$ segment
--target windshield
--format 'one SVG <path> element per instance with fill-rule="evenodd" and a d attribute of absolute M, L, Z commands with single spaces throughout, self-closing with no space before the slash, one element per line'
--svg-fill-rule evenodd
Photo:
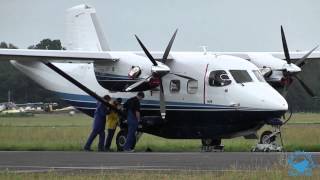
<path fill-rule="evenodd" d="M 265 82 L 265 80 L 263 76 L 260 72 L 259 70 L 253 70 L 253 72 L 257 79 L 261 82 Z"/>
<path fill-rule="evenodd" d="M 230 72 L 233 77 L 237 83 L 244 83 L 251 82 L 253 81 L 249 74 L 246 70 L 230 70 Z"/>

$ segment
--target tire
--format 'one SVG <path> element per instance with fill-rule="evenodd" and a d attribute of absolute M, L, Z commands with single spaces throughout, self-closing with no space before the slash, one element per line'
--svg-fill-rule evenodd
<path fill-rule="evenodd" d="M 124 146 L 126 142 L 127 136 L 127 129 L 123 129 L 119 131 L 116 137 L 116 138 L 117 151 L 121 151 L 120 152 L 124 150 Z M 134 140 L 133 147 L 130 148 L 134 149 L 136 142 L 136 140 Z"/>
<path fill-rule="evenodd" d="M 213 139 L 207 138 L 209 139 L 203 139 L 201 140 L 202 144 L 202 146 L 214 146 L 221 145 L 221 139 Z"/>
<path fill-rule="evenodd" d="M 266 139 L 273 133 L 270 131 L 265 131 L 261 134 L 260 138 L 260 142 L 258 143 L 263 144 L 270 144 L 276 140 L 276 136 L 270 137 L 272 138 Z"/>

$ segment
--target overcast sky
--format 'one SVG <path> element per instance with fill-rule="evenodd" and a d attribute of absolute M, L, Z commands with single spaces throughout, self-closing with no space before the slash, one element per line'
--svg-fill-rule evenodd
<path fill-rule="evenodd" d="M 174 51 L 198 51 L 202 45 L 206 45 L 210 51 L 277 51 L 282 50 L 280 35 L 280 25 L 284 25 L 290 50 L 308 50 L 320 43 L 320 0 L 314 0 L 231 0 L 125 0 L 7 0 L 0 0 L 0 41 L 10 42 L 21 48 L 25 48 L 45 38 L 58 39 L 64 39 L 64 26 L 65 10 L 76 5 L 85 3 L 96 8 L 99 21 L 112 50 L 141 50 L 133 36 L 136 33 L 146 44 L 150 50 L 164 50 L 174 30 L 179 27 L 179 32 L 173 47 Z"/>

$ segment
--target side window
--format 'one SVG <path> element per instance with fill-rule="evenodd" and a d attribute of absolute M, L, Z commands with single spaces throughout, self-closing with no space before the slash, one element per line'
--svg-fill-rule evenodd
<path fill-rule="evenodd" d="M 209 79 L 209 85 L 212 86 L 226 86 L 232 83 L 231 82 L 231 81 L 229 77 L 226 72 L 227 71 L 221 70 L 216 70 L 218 71 L 214 71 L 210 72 Z"/>
<path fill-rule="evenodd" d="M 187 92 L 190 94 L 195 94 L 197 92 L 198 88 L 198 81 L 196 80 L 189 80 L 187 84 Z"/>
<path fill-rule="evenodd" d="M 180 80 L 171 80 L 170 85 L 170 92 L 173 93 L 178 93 L 180 90 Z"/>

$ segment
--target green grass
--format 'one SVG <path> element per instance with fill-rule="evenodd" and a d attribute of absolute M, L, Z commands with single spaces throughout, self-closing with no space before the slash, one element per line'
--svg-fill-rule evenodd
<path fill-rule="evenodd" d="M 105 179 L 124 180 L 128 179 L 133 180 L 140 180 L 159 179 L 164 180 L 168 179 L 172 180 L 179 179 L 186 179 L 195 180 L 202 179 L 206 180 L 207 179 L 236 180 L 241 180 L 254 179 L 258 180 L 283 179 L 319 179 L 320 175 L 320 171 L 318 169 L 314 169 L 311 177 L 292 177 L 288 176 L 288 169 L 282 167 L 278 168 L 254 171 L 237 171 L 239 170 L 231 171 L 190 171 L 186 170 L 182 171 L 109 171 L 87 172 L 76 171 L 70 172 L 59 172 L 37 173 L 14 173 L 4 172 L 0 173 L 0 179 L 4 179 L 9 180 L 13 179 L 16 180 L 35 180 L 39 179 L 54 180 L 62 179 L 71 180 L 77 179 L 78 180 Z"/>
<path fill-rule="evenodd" d="M 76 151 L 81 150 L 91 130 L 92 120 L 90 117 L 80 114 L 73 116 L 58 114 L 43 114 L 32 117 L 0 117 L 0 150 L 61 150 Z M 300 150 L 309 151 L 320 151 L 320 128 L 320 124 L 294 124 L 303 122 L 310 123 L 320 123 L 320 114 L 301 113 L 297 114 L 294 114 L 293 118 L 287 126 L 283 127 L 283 135 L 286 151 L 293 151 Z M 166 139 L 146 134 L 144 134 L 139 141 L 136 147 L 136 151 L 144 151 L 148 148 L 150 148 L 154 151 L 182 152 L 183 151 L 199 151 L 201 145 L 200 140 L 176 140 Z M 226 151 L 248 151 L 258 142 L 255 140 L 245 140 L 243 137 L 227 140 L 222 140 Z M 271 127 L 264 127 L 260 132 Z M 115 142 L 113 142 L 112 148 L 115 149 Z M 96 141 L 93 147 L 96 148 Z"/>

